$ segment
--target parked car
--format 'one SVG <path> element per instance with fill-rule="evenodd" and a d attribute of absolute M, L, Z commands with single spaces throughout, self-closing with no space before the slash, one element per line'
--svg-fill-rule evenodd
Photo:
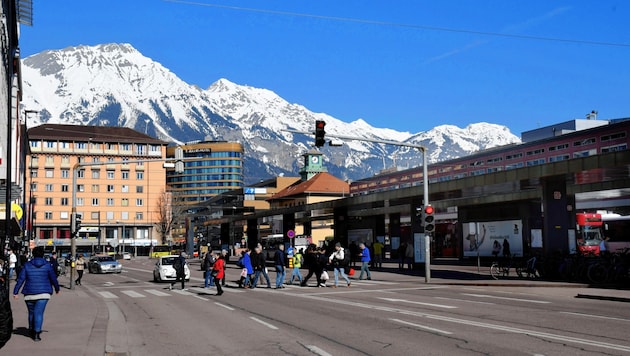
<path fill-rule="evenodd" d="M 90 258 L 88 262 L 88 272 L 93 273 L 122 273 L 122 266 L 113 256 L 107 255 L 95 255 Z"/>
<path fill-rule="evenodd" d="M 180 257 L 176 255 L 160 256 L 155 265 L 153 272 L 153 278 L 154 282 L 169 281 L 176 280 L 176 272 L 173 266 L 173 264 L 176 258 Z M 190 281 L 190 270 L 187 262 L 184 267 L 185 277 L 186 281 Z"/>
<path fill-rule="evenodd" d="M 122 257 L 125 260 L 131 260 L 131 253 L 127 252 L 123 252 Z"/>

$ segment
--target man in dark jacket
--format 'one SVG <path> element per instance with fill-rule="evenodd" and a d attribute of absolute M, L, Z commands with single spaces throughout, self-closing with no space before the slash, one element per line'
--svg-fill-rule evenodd
<path fill-rule="evenodd" d="M 185 268 L 187 255 L 185 252 L 181 252 L 180 256 L 174 261 L 173 266 L 176 272 L 176 280 L 171 283 L 168 289 L 172 289 L 176 282 L 181 280 L 181 289 L 185 291 L 185 282 L 186 278 L 185 273 Z"/>
<path fill-rule="evenodd" d="M 29 331 L 32 338 L 36 341 L 40 341 L 44 313 L 47 303 L 51 296 L 54 288 L 57 295 L 60 290 L 59 283 L 50 263 L 44 259 L 44 247 L 35 247 L 32 252 L 34 257 L 31 261 L 26 262 L 21 270 L 13 292 L 14 298 L 18 299 L 19 290 L 22 289 L 28 312 Z"/>
<path fill-rule="evenodd" d="M 285 247 L 284 244 L 278 244 L 278 248 L 275 252 L 274 259 L 275 267 L 277 275 L 276 276 L 276 289 L 284 288 L 284 282 L 286 274 L 285 265 L 285 256 L 284 251 Z"/>
<path fill-rule="evenodd" d="M 266 264 L 266 260 L 265 255 L 262 250 L 260 246 L 257 246 L 251 253 L 251 260 L 254 273 L 253 281 L 250 287 L 255 288 L 257 285 L 258 279 L 262 273 L 266 280 L 267 284 L 267 288 L 271 288 L 270 280 L 265 270 Z"/>
<path fill-rule="evenodd" d="M 305 263 L 308 269 L 308 273 L 301 283 L 301 287 L 307 286 L 308 279 L 315 274 L 317 281 L 317 286 L 320 287 L 323 285 L 321 279 L 321 275 L 323 271 L 323 268 L 319 260 L 320 255 L 317 250 L 316 245 L 312 244 L 308 246 L 307 251 L 305 257 Z"/>

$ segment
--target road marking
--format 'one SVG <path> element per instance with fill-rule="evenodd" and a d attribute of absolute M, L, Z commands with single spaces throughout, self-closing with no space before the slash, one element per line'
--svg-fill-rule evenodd
<path fill-rule="evenodd" d="M 459 307 L 446 305 L 438 304 L 428 303 L 412 301 L 401 299 L 388 298 L 378 297 L 378 299 L 380 299 L 392 302 L 401 302 L 405 303 L 421 305 L 430 306 L 449 309 L 454 309 Z"/>
<path fill-rule="evenodd" d="M 185 290 L 176 290 L 174 289 L 171 291 L 182 295 L 191 296 L 195 295 L 195 294 Z"/>
<path fill-rule="evenodd" d="M 630 346 L 602 342 L 585 338 L 579 338 L 525 329 L 511 327 L 498 324 L 494 324 L 465 319 L 436 315 L 397 308 L 376 305 L 359 302 L 354 302 L 344 299 L 335 299 L 328 296 L 303 295 L 295 294 L 296 297 L 300 297 L 318 301 L 325 303 L 333 303 L 360 308 L 383 311 L 391 313 L 404 314 L 402 315 L 421 317 L 469 326 L 475 326 L 499 331 L 505 333 L 511 333 L 527 335 L 546 339 L 557 340 L 567 343 L 577 344 L 616 350 L 630 352 Z"/>
<path fill-rule="evenodd" d="M 430 327 L 413 323 L 397 319 L 390 318 L 389 320 L 400 323 L 406 325 L 427 330 L 445 334 L 449 335 L 453 333 L 451 332 L 450 332 Z"/>
<path fill-rule="evenodd" d="M 113 282 L 107 282 L 102 284 L 104 285 L 102 286 L 109 287 L 115 285 Z"/>
<path fill-rule="evenodd" d="M 108 316 L 105 351 L 106 354 L 126 354 L 129 352 L 128 339 L 129 332 L 128 331 L 124 315 L 118 306 L 113 301 L 105 301 L 108 311 Z"/>
<path fill-rule="evenodd" d="M 110 292 L 104 291 L 100 291 L 102 292 L 98 292 L 103 298 L 110 299 L 115 299 L 119 297 Z"/>
<path fill-rule="evenodd" d="M 311 352 L 317 355 L 322 356 L 333 356 L 330 354 L 318 347 L 313 345 L 304 345 L 305 348 Z"/>
<path fill-rule="evenodd" d="M 213 303 L 216 304 L 216 305 L 224 308 L 231 311 L 234 311 L 235 309 L 227 305 L 217 302 Z"/>
<path fill-rule="evenodd" d="M 549 304 L 552 302 L 546 301 L 534 300 L 528 299 L 514 298 L 495 296 L 489 295 L 475 294 L 467 293 L 463 293 L 461 294 L 474 297 L 485 298 L 489 298 L 505 300 L 518 301 L 541 304 Z"/>
<path fill-rule="evenodd" d="M 249 318 L 263 325 L 268 327 L 269 328 L 274 330 L 278 330 L 278 327 L 275 326 L 271 324 L 259 319 L 255 317 L 251 317 Z"/>
<path fill-rule="evenodd" d="M 628 322 L 630 322 L 630 319 L 619 318 L 613 317 L 603 316 L 591 314 L 578 313 L 574 312 L 560 312 L 560 313 L 572 315 L 587 317 L 592 318 L 598 318 L 612 320 Z"/>
<path fill-rule="evenodd" d="M 152 289 L 148 289 L 143 291 L 152 294 L 156 296 L 171 296 L 170 294 L 157 290 Z"/>
<path fill-rule="evenodd" d="M 362 285 L 377 285 L 381 284 L 384 285 L 394 285 L 399 284 L 398 282 L 394 282 L 375 280 L 351 280 L 352 283 L 354 283 Z M 340 281 L 342 280 L 341 278 Z"/>
<path fill-rule="evenodd" d="M 144 295 L 139 293 L 131 290 L 120 291 L 122 293 L 129 296 L 133 298 L 142 298 L 146 296 Z"/>
<path fill-rule="evenodd" d="M 433 298 L 439 299 L 455 301 L 461 302 L 465 302 L 479 304 L 495 305 L 495 303 L 489 302 L 476 301 L 464 299 L 451 298 L 445 297 L 435 297 Z"/>

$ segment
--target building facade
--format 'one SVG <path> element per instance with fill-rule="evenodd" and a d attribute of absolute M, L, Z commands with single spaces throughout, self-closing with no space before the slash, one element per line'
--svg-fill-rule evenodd
<path fill-rule="evenodd" d="M 45 124 L 28 130 L 30 154 L 27 158 L 28 182 L 28 199 L 31 203 L 31 237 L 37 245 L 53 249 L 68 249 L 72 237 L 76 232 L 78 252 L 91 252 L 118 249 L 137 253 L 139 247 L 143 254 L 152 245 L 161 244 L 160 234 L 156 232 L 158 205 L 166 191 L 164 162 L 167 143 L 128 128 Z M 76 231 L 71 231 L 73 206 L 82 226 Z M 76 174 L 76 186 L 73 186 L 73 175 Z M 72 193 L 76 194 L 76 202 L 72 202 Z"/>

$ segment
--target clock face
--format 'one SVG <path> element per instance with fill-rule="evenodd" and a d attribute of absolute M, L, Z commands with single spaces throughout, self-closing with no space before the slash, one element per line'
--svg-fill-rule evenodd
<path fill-rule="evenodd" d="M 311 159 L 312 163 L 316 164 L 319 163 L 319 157 L 315 156 L 311 157 Z"/>

